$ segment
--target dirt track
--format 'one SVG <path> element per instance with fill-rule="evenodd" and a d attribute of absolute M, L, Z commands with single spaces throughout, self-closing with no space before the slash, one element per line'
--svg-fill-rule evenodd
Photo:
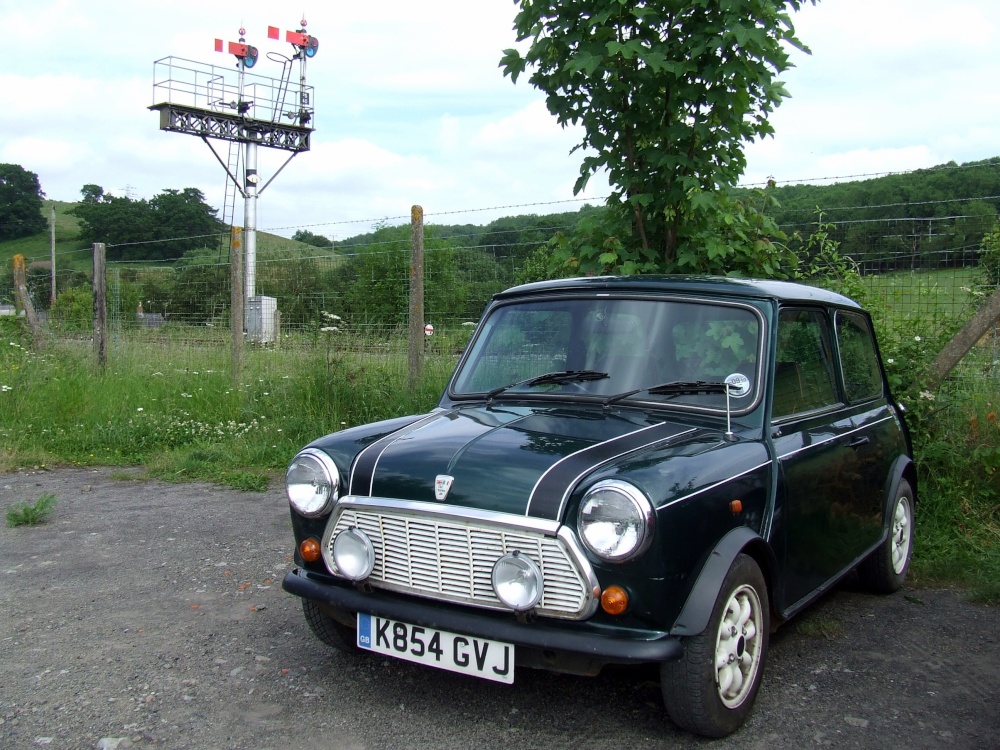
<path fill-rule="evenodd" d="M 704 747 L 705 743 L 675 730 L 663 710 L 655 671 L 611 670 L 594 679 L 520 670 L 513 686 L 502 686 L 377 657 L 349 657 L 329 650 L 314 639 L 302 619 L 298 601 L 281 590 L 279 581 L 290 566 L 291 535 L 282 491 L 250 494 L 202 485 L 138 481 L 119 470 L 63 469 L 0 475 L 0 508 L 53 492 L 59 501 L 50 523 L 36 528 L 0 528 L 0 748 L 531 748 Z M 958 591 L 909 589 L 893 596 L 877 597 L 853 591 L 848 583 L 776 634 L 755 714 L 746 728 L 712 747 L 770 750 L 810 747 L 905 748 L 995 748 L 1000 742 L 997 670 L 1000 666 L 998 610 L 966 603 Z"/>

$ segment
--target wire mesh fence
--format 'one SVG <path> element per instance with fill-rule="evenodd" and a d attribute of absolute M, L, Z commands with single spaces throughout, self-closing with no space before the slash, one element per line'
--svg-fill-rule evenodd
<path fill-rule="evenodd" d="M 338 247 L 308 255 L 261 252 L 256 267 L 257 295 L 247 302 L 248 355 L 255 370 L 266 372 L 347 358 L 353 363 L 377 362 L 384 368 L 406 370 L 410 266 L 408 239 L 400 238 L 362 248 Z M 951 231 L 933 230 L 925 220 L 895 220 L 831 225 L 854 251 L 867 302 L 887 351 L 902 345 L 938 345 L 942 336 L 957 329 L 997 287 L 995 275 L 983 272 L 980 243 L 967 241 L 968 223 L 950 221 Z M 230 263 L 224 251 L 212 251 L 174 263 L 140 262 L 112 264 L 107 275 L 109 358 L 161 357 L 166 353 L 185 366 L 226 368 L 230 344 Z M 452 363 L 468 342 L 478 317 L 492 295 L 514 284 L 526 258 L 543 240 L 464 245 L 458 240 L 429 242 L 425 252 L 425 322 L 434 328 L 425 341 L 425 356 Z M 58 299 L 49 307 L 49 268 L 40 268 L 28 281 L 52 337 L 79 345 L 92 335 L 92 300 L 87 273 L 61 270 L 57 275 Z M 995 324 L 952 374 L 951 387 L 990 394 L 1000 391 L 1000 337 Z M 0 314 L 13 314 L 13 291 L 3 287 L 7 277 L 0 275 Z"/>

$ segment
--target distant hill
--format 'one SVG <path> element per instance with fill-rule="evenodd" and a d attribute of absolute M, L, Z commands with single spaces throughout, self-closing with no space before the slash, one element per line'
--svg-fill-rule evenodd
<path fill-rule="evenodd" d="M 1000 156 L 962 165 L 951 162 L 924 170 L 824 185 L 786 185 L 771 189 L 779 205 L 768 210 L 787 233 L 810 234 L 819 218 L 834 225 L 833 238 L 841 243 L 841 251 L 859 260 L 907 257 L 911 260 L 922 255 L 976 251 L 984 233 L 992 228 L 1000 211 Z M 523 259 L 559 231 L 572 231 L 582 216 L 603 210 L 601 206 L 583 205 L 578 211 L 503 217 L 485 225 L 463 224 L 427 224 L 428 236 L 455 248 L 482 248 L 495 258 Z M 391 240 L 398 244 L 406 234 L 406 227 L 389 227 L 338 240 L 329 250 L 266 232 L 258 232 L 258 255 L 262 258 L 314 257 L 329 252 L 344 255 L 370 251 Z M 79 221 L 68 213 L 77 203 L 44 201 L 46 218 L 55 207 L 55 248 L 57 269 L 82 272 L 92 267 L 91 249 L 78 240 Z M 49 262 L 51 252 L 49 232 L 14 241 L 0 242 L 0 268 L 9 269 L 12 256 L 22 253 L 29 262 Z M 223 238 L 216 247 L 207 247 L 198 254 L 205 260 L 217 250 L 221 262 L 228 259 L 228 245 Z M 736 195 L 747 195 L 749 191 L 740 188 Z"/>

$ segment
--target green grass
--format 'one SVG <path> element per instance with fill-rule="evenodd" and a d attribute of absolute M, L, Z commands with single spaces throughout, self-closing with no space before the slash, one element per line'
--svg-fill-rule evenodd
<path fill-rule="evenodd" d="M 303 350 L 280 351 L 249 349 L 239 383 L 229 377 L 229 348 L 211 340 L 148 341 L 144 331 L 113 346 L 104 372 L 95 365 L 89 341 L 63 341 L 43 350 L 31 349 L 19 320 L 0 319 L 0 449 L 0 470 L 43 464 L 143 466 L 148 475 L 170 480 L 210 480 L 241 489 L 260 490 L 284 470 L 292 456 L 306 443 L 326 433 L 384 418 L 427 411 L 436 403 L 453 363 L 448 357 L 428 362 L 424 380 L 412 395 L 407 391 L 406 353 L 388 355 L 381 363 L 350 352 Z"/>
<path fill-rule="evenodd" d="M 952 269 L 907 271 L 864 277 L 862 281 L 868 295 L 864 301 L 873 314 L 876 324 L 883 327 L 909 326 L 916 330 L 934 327 L 943 321 L 967 318 L 972 309 L 981 279 L 981 273 L 975 268 L 956 268 Z"/>
<path fill-rule="evenodd" d="M 43 215 L 48 223 L 53 206 L 56 211 L 55 230 L 56 269 L 69 270 L 83 270 L 92 268 L 92 250 L 79 240 L 79 221 L 67 212 L 77 204 L 55 201 L 44 201 Z M 24 256 L 28 264 L 38 261 L 47 262 L 51 260 L 51 232 L 47 230 L 39 234 L 17 240 L 0 242 L 0 266 L 6 269 L 10 269 L 12 257 L 19 254 Z"/>
<path fill-rule="evenodd" d="M 29 526 L 39 525 L 47 521 L 56 504 L 55 496 L 50 493 L 45 493 L 39 497 L 34 504 L 21 503 L 10 507 L 6 510 L 6 519 L 8 527 Z"/>
<path fill-rule="evenodd" d="M 827 640 L 835 640 L 844 633 L 844 629 L 841 624 L 833 620 L 827 618 L 813 617 L 807 617 L 796 621 L 795 630 L 802 635 L 811 638 L 823 638 Z"/>

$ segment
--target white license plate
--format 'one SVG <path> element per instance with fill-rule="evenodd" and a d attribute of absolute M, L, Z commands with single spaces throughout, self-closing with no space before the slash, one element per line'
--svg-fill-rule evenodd
<path fill-rule="evenodd" d="M 514 669 L 514 646 L 506 643 L 456 634 L 445 631 L 423 627 L 358 612 L 357 621 L 357 646 L 361 648 L 405 660 L 446 670 L 470 675 L 498 682 L 513 683 Z"/>

